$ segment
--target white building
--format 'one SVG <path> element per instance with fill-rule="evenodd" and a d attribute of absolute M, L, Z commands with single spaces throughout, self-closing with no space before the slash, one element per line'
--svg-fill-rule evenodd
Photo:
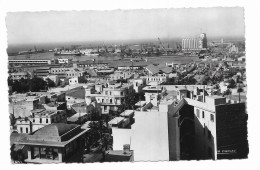
<path fill-rule="evenodd" d="M 134 74 L 130 72 L 125 72 L 118 71 L 114 72 L 114 74 L 110 74 L 111 81 L 112 80 L 128 79 L 133 78 Z"/>
<path fill-rule="evenodd" d="M 246 61 L 246 57 L 244 56 L 242 56 L 237 59 L 237 60 L 241 62 L 245 62 Z"/>
<path fill-rule="evenodd" d="M 23 79 L 27 79 L 31 77 L 31 75 L 27 72 L 17 72 L 15 73 L 10 73 L 9 75 L 12 80 L 19 80 L 23 78 Z"/>
<path fill-rule="evenodd" d="M 58 61 L 59 64 L 63 64 L 68 63 L 72 60 L 71 59 L 65 58 L 59 58 Z"/>
<path fill-rule="evenodd" d="M 72 77 L 74 78 L 70 78 L 69 81 L 69 85 L 72 85 L 80 83 L 78 81 L 78 77 Z"/>
<path fill-rule="evenodd" d="M 134 90 L 133 89 L 133 85 L 132 83 L 120 84 L 122 83 L 112 84 L 107 83 L 105 84 L 95 84 L 87 86 L 85 86 L 85 96 L 88 97 L 95 97 L 98 103 L 100 103 L 102 109 L 102 113 L 108 113 L 109 111 L 110 110 L 117 111 L 119 105 L 121 105 L 121 103 L 125 101 L 125 98 L 129 95 L 133 94 Z"/>
<path fill-rule="evenodd" d="M 59 80 L 59 76 L 57 75 L 48 75 L 42 78 L 44 79 L 42 80 L 47 81 L 47 79 L 48 79 L 52 80 L 55 84 L 56 86 L 58 84 Z"/>
<path fill-rule="evenodd" d="M 56 123 L 66 123 L 67 119 L 67 116 L 65 111 L 63 110 L 59 110 L 55 111 L 53 110 L 35 109 L 37 110 L 32 110 L 31 113 L 32 117 L 30 119 L 32 123 L 32 132 L 33 132 L 49 124 Z"/>
<path fill-rule="evenodd" d="M 146 79 L 144 78 L 137 78 L 139 79 L 134 79 L 132 80 L 133 84 L 133 88 L 135 92 L 136 93 L 140 93 L 142 90 L 144 86 L 145 88 L 146 83 Z"/>
<path fill-rule="evenodd" d="M 158 161 L 200 159 L 218 159 L 225 158 L 226 154 L 236 157 L 235 152 L 238 153 L 246 149 L 246 141 L 247 136 L 240 133 L 245 130 L 246 126 L 244 123 L 237 127 L 237 121 L 241 121 L 245 122 L 245 103 L 240 103 L 232 104 L 226 103 L 226 98 L 221 96 L 208 95 L 205 89 L 195 88 L 193 91 L 186 88 L 178 88 L 178 91 L 167 91 L 167 93 L 160 93 L 157 102 L 151 102 L 147 104 L 138 111 L 134 111 L 134 116 L 135 122 L 128 128 L 117 126 L 112 127 L 113 145 L 113 150 L 120 150 L 124 144 L 129 144 L 134 153 L 134 161 Z M 235 145 L 241 143 L 241 139 L 245 143 L 240 148 Z M 150 98 L 150 94 L 145 96 Z M 233 119 L 236 114 L 236 120 Z M 230 149 L 231 153 L 227 151 Z"/>
<path fill-rule="evenodd" d="M 36 109 L 31 111 L 31 116 L 30 116 L 27 118 L 22 118 L 17 120 L 16 123 L 18 133 L 25 133 L 29 134 L 47 125 L 54 123 L 65 123 L 67 118 L 66 113 L 65 111 L 61 110 L 56 111 L 50 110 L 40 109 Z"/>
<path fill-rule="evenodd" d="M 85 71 L 81 71 L 77 69 L 70 69 L 70 70 L 65 72 L 68 78 L 76 77 L 80 77 L 83 76 Z"/>
<path fill-rule="evenodd" d="M 232 45 L 229 49 L 229 53 L 238 53 L 239 51 L 238 52 L 238 47 L 237 47 L 234 45 Z"/>

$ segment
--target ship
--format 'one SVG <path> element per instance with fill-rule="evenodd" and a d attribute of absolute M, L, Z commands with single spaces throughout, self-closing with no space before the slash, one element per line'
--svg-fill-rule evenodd
<path fill-rule="evenodd" d="M 67 56 L 80 56 L 83 54 L 81 52 L 77 51 L 57 51 L 53 54 L 56 56 L 64 55 Z"/>

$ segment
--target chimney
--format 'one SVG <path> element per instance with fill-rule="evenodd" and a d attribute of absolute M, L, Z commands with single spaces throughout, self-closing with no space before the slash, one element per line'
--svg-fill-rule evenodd
<path fill-rule="evenodd" d="M 124 144 L 123 147 L 123 153 L 126 154 L 130 152 L 130 144 Z"/>

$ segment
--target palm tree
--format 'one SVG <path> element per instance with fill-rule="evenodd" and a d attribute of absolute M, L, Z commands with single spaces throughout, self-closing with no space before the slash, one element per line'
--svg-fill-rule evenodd
<path fill-rule="evenodd" d="M 101 149 L 103 157 L 103 161 L 105 158 L 105 151 L 108 150 L 108 146 L 109 146 L 111 140 L 111 136 L 109 132 L 108 126 L 105 124 L 107 124 L 105 120 L 104 119 L 100 119 L 100 120 L 95 122 L 93 121 L 91 122 L 89 126 L 91 129 L 91 133 L 95 143 L 99 143 L 98 144 Z"/>

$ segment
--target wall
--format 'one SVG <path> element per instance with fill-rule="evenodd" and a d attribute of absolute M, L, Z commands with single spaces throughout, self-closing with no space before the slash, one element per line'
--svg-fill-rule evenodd
<path fill-rule="evenodd" d="M 169 159 L 169 153 L 168 130 L 168 116 L 167 112 L 135 112 L 135 122 L 132 127 L 134 136 L 131 139 L 131 147 L 134 151 L 134 160 L 137 161 L 168 161 Z"/>
<path fill-rule="evenodd" d="M 247 158 L 249 150 L 247 135 L 247 124 L 248 116 L 246 112 L 246 104 L 244 103 L 238 103 L 234 104 L 229 104 L 216 106 L 216 123 L 217 141 L 217 145 L 218 153 L 217 158 L 220 159 L 236 159 Z M 226 153 L 224 154 L 221 153 Z"/>
<path fill-rule="evenodd" d="M 217 159 L 216 156 L 217 151 L 216 144 L 216 123 L 215 112 L 211 112 L 200 108 L 194 107 L 194 111 L 195 131 L 195 145 L 196 149 L 197 157 L 203 159 L 212 159 L 216 160 Z M 211 115 L 212 116 L 214 117 L 212 121 L 211 119 Z M 209 149 L 212 151 L 210 155 L 209 150 Z M 204 112 L 204 116 L 203 118 L 203 114 Z"/>
<path fill-rule="evenodd" d="M 180 160 L 180 130 L 178 124 L 178 122 L 179 116 L 173 116 L 169 114 L 168 117 L 168 123 L 169 147 L 169 160 L 171 161 L 176 160 Z"/>
<path fill-rule="evenodd" d="M 27 133 L 27 134 L 31 133 L 31 124 L 29 120 L 28 121 L 20 120 L 22 121 L 18 120 L 16 121 L 17 131 L 19 133 Z M 26 132 L 26 128 L 27 130 L 29 132 Z M 22 132 L 21 130 L 22 128 Z"/>

